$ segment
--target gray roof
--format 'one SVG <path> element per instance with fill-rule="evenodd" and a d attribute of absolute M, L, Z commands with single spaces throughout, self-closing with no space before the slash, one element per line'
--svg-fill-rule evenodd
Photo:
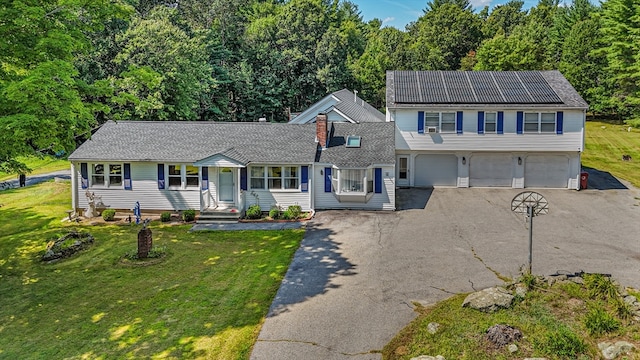
<path fill-rule="evenodd" d="M 390 165 L 395 164 L 395 127 L 393 123 L 366 123 L 356 124 L 350 123 L 332 122 L 333 134 L 328 147 L 322 150 L 319 157 L 318 162 L 334 164 L 339 167 L 352 168 L 360 168 L 367 167 L 374 164 L 386 164 Z M 348 135 L 361 136 L 361 147 L 357 148 L 351 148 L 345 146 Z"/>
<path fill-rule="evenodd" d="M 194 162 L 218 154 L 228 157 L 244 164 L 249 162 L 260 163 L 311 163 L 315 159 L 317 144 L 315 140 L 315 124 L 303 125 L 260 123 L 183 122 L 161 121 L 108 121 L 93 136 L 79 147 L 69 156 L 69 160 L 96 160 Z"/>
<path fill-rule="evenodd" d="M 345 89 L 331 93 L 340 101 L 333 107 L 344 114 L 354 121 L 362 123 L 363 122 L 385 122 L 386 118 L 385 115 L 356 95 L 352 92 L 346 89 Z"/>
<path fill-rule="evenodd" d="M 421 107 L 426 105 L 432 107 L 463 107 L 492 106 L 571 108 L 587 109 L 588 105 L 559 71 L 555 71 L 387 71 L 387 108 Z"/>

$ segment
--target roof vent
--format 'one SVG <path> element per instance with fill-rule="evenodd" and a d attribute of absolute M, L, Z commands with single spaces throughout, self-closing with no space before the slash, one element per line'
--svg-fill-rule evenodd
<path fill-rule="evenodd" d="M 361 138 L 360 136 L 350 135 L 347 137 L 346 146 L 347 147 L 359 148 L 361 145 Z"/>
<path fill-rule="evenodd" d="M 262 117 L 258 119 L 258 122 L 264 123 L 268 121 L 267 120 L 265 117 Z"/>

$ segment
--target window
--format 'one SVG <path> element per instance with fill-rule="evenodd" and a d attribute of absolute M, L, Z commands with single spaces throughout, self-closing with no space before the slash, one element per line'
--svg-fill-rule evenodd
<path fill-rule="evenodd" d="M 188 187 L 198 187 L 198 182 L 199 168 L 194 166 L 188 165 L 186 165 L 185 173 L 186 185 Z"/>
<path fill-rule="evenodd" d="M 298 190 L 300 187 L 300 167 L 296 166 L 271 166 L 267 167 L 263 166 L 252 166 L 250 169 L 250 189 L 265 189 L 265 183 L 267 189 L 276 190 Z"/>
<path fill-rule="evenodd" d="M 109 186 L 122 186 L 122 165 L 120 164 L 109 164 Z"/>
<path fill-rule="evenodd" d="M 486 113 L 485 114 L 485 121 L 484 132 L 487 133 L 495 133 L 496 131 L 497 114 L 494 112 L 488 112 Z"/>
<path fill-rule="evenodd" d="M 444 113 L 435 112 L 433 113 L 425 113 L 425 132 L 445 132 L 447 133 L 456 132 L 456 113 L 442 112 Z"/>
<path fill-rule="evenodd" d="M 555 133 L 556 129 L 556 113 L 525 113 L 524 122 L 524 132 L 535 133 Z"/>
<path fill-rule="evenodd" d="M 168 184 L 169 188 L 177 189 L 192 188 L 199 188 L 199 168 L 195 166 L 189 165 L 172 164 L 167 166 L 167 170 Z"/>
<path fill-rule="evenodd" d="M 361 193 L 370 193 L 374 191 L 373 169 L 335 169 L 332 173 L 332 180 L 333 190 L 338 194 Z"/>
<path fill-rule="evenodd" d="M 181 187 L 182 185 L 181 172 L 181 165 L 168 165 L 168 181 L 169 187 Z"/>
<path fill-rule="evenodd" d="M 90 168 L 91 168 L 91 187 L 123 187 L 123 164 L 101 164 L 92 164 Z"/>
<path fill-rule="evenodd" d="M 105 186 L 104 168 L 104 164 L 93 164 L 92 168 L 91 185 L 91 186 L 96 187 L 101 186 Z"/>
<path fill-rule="evenodd" d="M 347 137 L 346 146 L 347 147 L 360 147 L 361 145 L 361 138 L 362 137 L 358 136 L 351 135 Z"/>

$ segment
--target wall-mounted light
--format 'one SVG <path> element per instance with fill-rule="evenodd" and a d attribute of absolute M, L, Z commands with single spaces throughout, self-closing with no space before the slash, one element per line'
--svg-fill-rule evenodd
<path fill-rule="evenodd" d="M 324 175 L 323 172 L 322 168 L 320 171 L 321 176 L 322 175 Z"/>
<path fill-rule="evenodd" d="M 466 159 L 463 155 L 462 162 L 463 165 L 466 164 Z"/>
<path fill-rule="evenodd" d="M 522 158 L 520 157 L 518 157 L 518 165 L 522 165 Z"/>

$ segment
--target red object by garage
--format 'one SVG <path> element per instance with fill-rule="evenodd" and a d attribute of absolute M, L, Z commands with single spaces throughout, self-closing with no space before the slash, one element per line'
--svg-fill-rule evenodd
<path fill-rule="evenodd" d="M 580 189 L 587 189 L 588 185 L 588 180 L 589 174 L 586 172 L 581 172 L 580 179 Z"/>

